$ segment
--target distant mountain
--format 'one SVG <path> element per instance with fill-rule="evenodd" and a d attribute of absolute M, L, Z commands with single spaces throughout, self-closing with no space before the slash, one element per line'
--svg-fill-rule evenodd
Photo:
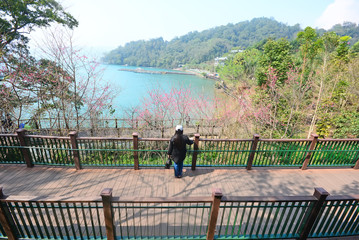
<path fill-rule="evenodd" d="M 350 43 L 353 45 L 357 42 L 359 41 L 359 25 L 355 24 L 357 23 L 349 22 L 345 22 L 342 24 L 337 24 L 332 27 L 329 31 L 332 31 L 339 35 L 344 36 L 346 35 L 351 37 Z"/>
<path fill-rule="evenodd" d="M 249 21 L 245 21 L 234 24 L 230 24 L 213 28 L 199 32 L 191 32 L 181 37 L 177 37 L 170 41 L 164 41 L 163 38 L 152 39 L 147 41 L 141 40 L 128 43 L 113 50 L 104 57 L 103 61 L 110 64 L 118 64 L 122 65 L 126 64 L 134 66 L 142 66 L 172 68 L 185 64 L 197 64 L 211 60 L 224 54 L 234 47 L 243 49 L 253 45 L 265 39 L 270 38 L 276 39 L 281 38 L 287 38 L 289 41 L 295 39 L 298 32 L 302 30 L 298 24 L 291 26 L 281 23 L 273 19 L 265 18 L 256 18 Z M 339 25 L 332 27 L 342 32 L 337 32 L 338 34 L 347 35 L 345 30 L 349 30 L 353 33 L 359 33 L 359 30 L 356 24 L 351 24 L 349 28 Z M 326 31 L 321 29 L 321 32 Z"/>

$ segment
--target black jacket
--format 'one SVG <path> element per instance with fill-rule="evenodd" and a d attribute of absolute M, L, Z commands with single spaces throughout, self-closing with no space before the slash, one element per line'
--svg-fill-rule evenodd
<path fill-rule="evenodd" d="M 187 149 L 186 148 L 186 144 L 190 145 L 194 144 L 193 143 L 193 141 L 189 139 L 187 135 L 181 135 L 185 143 L 185 144 L 183 144 L 182 148 L 177 148 L 179 147 L 175 146 L 174 141 L 175 136 L 172 137 L 169 143 L 168 154 L 169 155 L 171 155 L 174 162 L 176 163 L 184 161 L 184 160 L 186 156 Z"/>

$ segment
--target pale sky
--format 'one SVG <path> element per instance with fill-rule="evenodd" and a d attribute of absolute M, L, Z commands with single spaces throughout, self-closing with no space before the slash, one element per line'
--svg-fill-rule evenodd
<path fill-rule="evenodd" d="M 359 0 L 219 0 L 183 0 L 179 1 L 165 0 L 58 0 L 65 8 L 69 12 L 79 21 L 79 27 L 74 30 L 78 45 L 103 51 L 109 51 L 130 41 L 145 40 L 162 37 L 166 40 L 170 40 L 177 36 L 182 36 L 191 31 L 200 31 L 214 27 L 253 19 L 259 17 L 272 17 L 278 21 L 289 25 L 300 24 L 302 28 L 308 26 L 328 29 L 335 24 L 350 21 L 359 24 Z M 40 38 L 39 30 L 35 33 L 31 34 L 30 38 Z"/>

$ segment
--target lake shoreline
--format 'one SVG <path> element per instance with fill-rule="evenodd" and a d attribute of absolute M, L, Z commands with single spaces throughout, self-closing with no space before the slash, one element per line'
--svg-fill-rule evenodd
<path fill-rule="evenodd" d="M 218 75 L 217 73 L 199 69 L 190 69 L 176 68 L 172 70 L 185 72 L 190 73 L 199 77 L 208 79 L 212 79 L 218 81 L 220 81 L 221 80 Z"/>
<path fill-rule="evenodd" d="M 187 75 L 196 75 L 195 73 L 187 72 L 182 72 L 184 71 L 179 72 L 169 71 L 158 71 L 146 70 L 141 68 L 131 69 L 122 68 L 118 70 L 121 71 L 125 71 L 137 73 L 152 74 L 170 74 Z"/>

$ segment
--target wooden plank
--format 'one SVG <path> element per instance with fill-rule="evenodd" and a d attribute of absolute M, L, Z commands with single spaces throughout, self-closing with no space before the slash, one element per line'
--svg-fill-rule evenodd
<path fill-rule="evenodd" d="M 98 196 L 103 188 L 113 186 L 114 195 L 123 197 L 132 196 L 194 196 L 209 195 L 212 187 L 222 188 L 224 195 L 251 196 L 259 195 L 263 196 L 304 195 L 311 195 L 314 186 L 321 186 L 329 192 L 339 194 L 355 194 L 354 190 L 358 189 L 356 183 L 359 178 L 359 171 L 355 171 L 349 168 L 327 169 L 311 169 L 304 171 L 297 169 L 278 169 L 262 168 L 249 171 L 242 168 L 223 169 L 203 168 L 198 169 L 193 173 L 189 168 L 182 179 L 174 179 L 173 170 L 157 169 L 142 169 L 135 174 L 133 169 L 83 169 L 80 173 L 73 169 L 58 167 L 47 167 L 37 166 L 31 169 L 21 166 L 0 165 L 0 181 L 7 194 L 30 195 L 74 196 L 79 195 L 86 196 L 94 194 Z M 176 180 L 180 180 L 180 188 L 175 188 Z"/>

